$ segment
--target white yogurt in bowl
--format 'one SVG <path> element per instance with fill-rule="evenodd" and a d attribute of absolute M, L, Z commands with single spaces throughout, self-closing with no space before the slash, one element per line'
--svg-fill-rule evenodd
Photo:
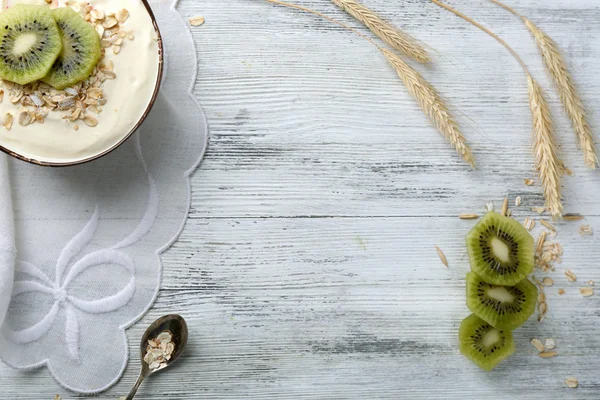
<path fill-rule="evenodd" d="M 97 122 L 97 126 L 90 126 L 80 119 L 73 121 L 64 118 L 69 112 L 53 111 L 49 112 L 42 123 L 37 122 L 24 126 L 18 122 L 19 114 L 30 107 L 14 104 L 9 97 L 10 89 L 0 82 L 0 90 L 4 90 L 4 98 L 0 105 L 0 149 L 20 159 L 40 165 L 57 166 L 75 165 L 98 158 L 116 148 L 134 132 L 146 116 L 153 104 L 157 94 L 162 74 L 162 47 L 159 33 L 146 1 L 138 0 L 87 0 L 90 6 L 106 15 L 116 14 L 121 10 L 127 10 L 129 15 L 125 21 L 120 24 L 121 29 L 129 34 L 123 38 L 119 50 L 115 52 L 113 47 L 105 48 L 105 55 L 101 63 L 108 64 L 112 62 L 116 78 L 105 80 L 101 87 L 106 104 L 96 107 L 95 111 L 102 110 L 98 113 L 88 112 Z M 3 9 L 19 3 L 47 5 L 45 0 L 9 0 L 3 2 Z M 7 113 L 14 115 L 14 121 L 10 129 L 1 126 Z"/>

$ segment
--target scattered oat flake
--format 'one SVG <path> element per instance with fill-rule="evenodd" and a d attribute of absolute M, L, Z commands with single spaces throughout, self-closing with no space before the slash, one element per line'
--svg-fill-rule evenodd
<path fill-rule="evenodd" d="M 529 231 L 531 231 L 535 226 L 536 225 L 535 221 L 530 219 L 531 218 L 526 218 L 523 224 L 524 227 Z"/>
<path fill-rule="evenodd" d="M 519 207 L 522 203 L 522 198 L 523 197 L 519 196 L 515 199 L 515 206 Z"/>
<path fill-rule="evenodd" d="M 590 280 L 587 282 L 589 286 L 594 286 L 594 281 L 592 280 Z"/>
<path fill-rule="evenodd" d="M 579 234 L 582 236 L 591 236 L 593 235 L 593 231 L 590 225 L 582 225 L 579 229 Z"/>
<path fill-rule="evenodd" d="M 458 218 L 468 220 L 480 218 L 478 214 L 460 214 Z"/>
<path fill-rule="evenodd" d="M 103 11 L 98 9 L 95 9 L 91 11 L 91 17 L 95 20 L 103 20 L 105 17 L 105 15 Z"/>
<path fill-rule="evenodd" d="M 205 22 L 205 18 L 201 16 L 195 16 L 191 18 L 190 17 L 189 21 L 191 25 L 195 27 L 203 25 Z"/>
<path fill-rule="evenodd" d="M 118 11 L 116 15 L 116 19 L 119 23 L 123 23 L 128 19 L 130 15 L 127 9 L 122 9 Z"/>
<path fill-rule="evenodd" d="M 568 388 L 573 388 L 571 389 L 577 388 L 579 383 L 577 379 L 573 377 L 569 377 L 565 379 L 565 383 Z"/>
<path fill-rule="evenodd" d="M 76 132 L 77 131 L 80 129 L 80 126 L 76 124 L 76 125 L 73 126 L 73 128 Z"/>
<path fill-rule="evenodd" d="M 438 255 L 443 264 L 447 267 L 449 266 L 447 259 L 444 254 L 442 250 L 436 245 L 435 247 Z"/>
<path fill-rule="evenodd" d="M 107 29 L 113 28 L 115 26 L 119 23 L 116 18 L 112 17 L 108 17 L 110 18 L 106 18 L 102 23 L 103 27 Z"/>
<path fill-rule="evenodd" d="M 546 297 L 545 293 L 540 291 L 538 295 L 538 303 L 541 303 L 546 302 Z"/>
<path fill-rule="evenodd" d="M 54 396 L 54 400 L 61 400 L 61 396 L 58 394 L 57 394 Z"/>
<path fill-rule="evenodd" d="M 575 274 L 570 270 L 567 270 L 566 269 L 565 274 L 569 282 L 575 282 L 577 279 Z"/>
<path fill-rule="evenodd" d="M 495 207 L 493 203 L 492 202 L 488 202 L 487 204 L 486 202 L 486 210 L 489 212 L 493 212 L 495 209 Z"/>
<path fill-rule="evenodd" d="M 543 207 L 533 207 L 532 210 L 533 211 L 541 215 L 541 214 L 545 212 L 547 210 Z"/>
<path fill-rule="evenodd" d="M 553 286 L 554 282 L 552 278 L 548 277 L 545 277 L 542 282 L 543 286 L 548 287 L 549 287 Z"/>
<path fill-rule="evenodd" d="M 564 289 L 563 290 L 562 288 L 558 290 L 558 294 L 562 296 L 563 295 L 566 293 Z"/>
<path fill-rule="evenodd" d="M 538 354 L 541 358 L 551 358 L 557 356 L 557 353 L 553 351 L 545 351 Z"/>
<path fill-rule="evenodd" d="M 7 113 L 4 118 L 3 125 L 7 130 L 11 130 L 13 123 L 14 118 L 12 114 L 11 113 Z"/>
<path fill-rule="evenodd" d="M 551 230 L 552 231 L 556 231 L 555 227 L 551 224 L 545 220 L 540 220 L 540 223 L 546 227 L 546 228 Z"/>
<path fill-rule="evenodd" d="M 84 116 L 86 117 L 82 120 L 86 123 L 87 126 L 94 127 L 98 125 L 98 120 L 95 118 L 89 115 L 88 116 Z"/>
<path fill-rule="evenodd" d="M 508 212 L 508 206 L 509 202 L 508 198 L 505 198 L 503 202 L 501 211 L 501 215 L 506 216 L 507 216 Z"/>
<path fill-rule="evenodd" d="M 536 252 L 541 253 L 543 249 L 545 242 L 545 241 L 547 234 L 548 233 L 544 232 L 540 235 L 536 248 Z"/>
<path fill-rule="evenodd" d="M 535 338 L 530 341 L 531 345 L 535 347 L 540 353 L 545 351 L 545 347 L 541 340 Z"/>
<path fill-rule="evenodd" d="M 547 303 L 545 302 L 543 302 L 538 304 L 538 313 L 542 315 L 545 315 L 547 311 Z"/>
<path fill-rule="evenodd" d="M 524 183 L 528 186 L 532 186 L 534 183 L 535 182 L 531 179 L 528 178 L 524 180 Z"/>
<path fill-rule="evenodd" d="M 18 119 L 18 123 L 22 126 L 26 126 L 30 124 L 32 122 L 31 117 L 31 115 L 26 111 L 22 111 L 24 112 L 21 112 Z"/>
<path fill-rule="evenodd" d="M 554 339 L 552 338 L 547 338 L 545 341 L 544 345 L 545 349 L 550 350 L 552 350 L 556 348 L 556 343 Z"/>
<path fill-rule="evenodd" d="M 585 217 L 579 214 L 565 214 L 562 218 L 566 221 L 577 221 L 585 219 L 583 218 Z"/>
<path fill-rule="evenodd" d="M 590 287 L 580 288 L 580 294 L 584 297 L 589 297 L 593 295 L 594 293 L 594 289 Z"/>

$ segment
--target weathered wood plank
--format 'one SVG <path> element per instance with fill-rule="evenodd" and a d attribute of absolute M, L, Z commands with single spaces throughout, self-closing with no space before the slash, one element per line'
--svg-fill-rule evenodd
<path fill-rule="evenodd" d="M 201 54 L 197 92 L 211 123 L 211 148 L 194 179 L 191 217 L 180 241 L 164 256 L 165 274 L 160 298 L 149 315 L 127 333 L 133 349 L 146 323 L 167 312 L 181 312 L 188 318 L 193 334 L 189 354 L 173 373 L 159 375 L 142 388 L 139 399 L 360 399 L 366 398 L 591 399 L 600 394 L 597 297 L 582 299 L 576 289 L 589 279 L 600 281 L 598 236 L 582 239 L 577 233 L 580 222 L 559 224 L 559 241 L 566 247 L 563 262 L 552 275 L 557 285 L 548 289 L 549 315 L 542 325 L 532 320 L 516 332 L 517 354 L 491 374 L 482 373 L 457 353 L 457 323 L 468 314 L 464 301 L 464 275 L 468 267 L 462 238 L 473 224 L 454 217 L 461 212 L 482 212 L 487 201 L 523 195 L 523 206 L 512 209 L 519 221 L 532 214 L 531 207 L 541 205 L 540 188 L 523 186 L 522 179 L 534 176 L 530 145 L 531 126 L 524 78 L 515 61 L 491 39 L 426 0 L 400 2 L 362 0 L 439 51 L 432 67 L 418 67 L 455 107 L 481 167 L 474 172 L 462 164 L 422 115 L 377 51 L 351 34 L 317 18 L 254 0 L 185 0 L 179 6 L 185 16 L 205 15 L 207 24 L 193 30 Z M 600 81 L 595 71 L 600 57 L 600 9 L 595 1 L 515 0 L 511 3 L 550 33 L 565 50 L 595 126 L 599 126 Z M 576 175 L 566 180 L 566 209 L 588 215 L 586 222 L 600 229 L 599 174 L 584 170 L 572 133 L 529 34 L 517 19 L 486 2 L 448 1 L 497 31 L 523 55 L 533 72 L 548 90 L 566 160 Z M 0 392 L 7 398 L 50 400 L 56 392 L 74 399 L 55 384 L 45 370 L 24 374 L 0 366 Z M 539 359 L 528 342 L 533 336 L 556 338 L 559 356 L 550 360 Z M 115 399 L 133 385 L 139 365 L 134 356 L 121 383 L 98 399 Z M 360 27 L 326 0 L 296 1 Z M 443 268 L 434 251 L 436 243 L 446 252 L 451 268 Z M 562 381 L 572 374 L 582 383 L 578 390 L 567 390 Z M 566 282 L 563 269 L 572 268 L 580 279 L 575 285 Z M 557 296 L 560 286 L 568 291 L 564 297 Z"/>

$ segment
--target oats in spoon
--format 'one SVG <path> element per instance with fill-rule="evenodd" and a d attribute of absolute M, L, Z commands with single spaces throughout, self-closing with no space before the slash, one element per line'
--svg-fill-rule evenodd
<path fill-rule="evenodd" d="M 172 340 L 172 335 L 169 331 L 164 331 L 155 338 L 148 341 L 148 345 L 146 349 L 146 354 L 143 361 L 149 365 L 150 370 L 157 370 L 166 366 L 168 360 L 170 360 L 176 346 Z"/>

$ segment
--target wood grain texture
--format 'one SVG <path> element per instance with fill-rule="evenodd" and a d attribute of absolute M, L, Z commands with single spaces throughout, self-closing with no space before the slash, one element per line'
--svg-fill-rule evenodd
<path fill-rule="evenodd" d="M 530 207 L 543 205 L 540 186 L 526 187 L 522 179 L 535 176 L 531 151 L 531 119 L 528 108 L 526 79 L 516 62 L 492 39 L 426 0 L 362 0 L 365 4 L 436 49 L 432 67 L 416 66 L 453 105 L 478 159 L 478 171 L 471 171 L 431 126 L 376 49 L 351 34 L 313 16 L 254 0 L 181 0 L 180 9 L 184 16 L 205 15 L 206 24 L 192 30 L 199 47 L 200 71 L 196 93 L 206 110 L 211 127 L 211 144 L 205 161 L 194 177 L 192 213 L 182 237 L 164 257 L 165 273 L 162 291 L 153 311 L 127 333 L 133 349 L 145 326 L 163 313 L 180 312 L 188 318 L 192 334 L 189 353 L 172 372 L 152 378 L 140 391 L 138 399 L 510 399 L 595 399 L 600 397 L 599 294 L 583 300 L 577 291 L 589 278 L 600 282 L 600 173 L 586 170 L 556 92 L 548 79 L 533 39 L 519 20 L 488 2 L 447 1 L 497 32 L 517 49 L 548 93 L 565 159 L 575 174 L 565 180 L 565 211 L 586 214 L 586 222 L 559 223 L 559 240 L 565 247 L 563 262 L 551 276 L 557 284 L 548 290 L 549 317 L 541 324 L 532 320 L 515 332 L 518 353 L 490 374 L 483 373 L 457 353 L 457 326 L 466 315 L 463 278 L 468 268 L 463 237 L 475 222 L 456 219 L 458 213 L 484 212 L 484 203 L 523 196 L 523 204 L 512 211 L 518 220 L 533 216 Z M 591 125 L 599 127 L 600 81 L 596 72 L 600 57 L 600 7 L 596 0 L 514 0 L 510 3 L 552 36 L 563 49 L 590 112 Z M 24 374 L 0 366 L 0 392 L 7 398 L 50 400 L 56 392 L 73 399 L 51 379 L 45 369 Z M 298 4 L 311 7 L 368 32 L 327 0 L 297 0 Z M 126 393 L 135 380 L 139 363 L 134 355 L 122 381 L 98 399 L 113 399 Z M 533 337 L 557 339 L 559 357 L 541 360 L 528 342 Z M 590 223 L 599 233 L 583 239 L 576 232 L 582 223 Z M 566 389 L 563 380 L 569 375 L 579 378 L 579 389 Z M 443 267 L 433 246 L 439 245 L 449 259 L 449 268 Z M 569 284 L 562 272 L 570 267 L 580 280 Z M 568 294 L 558 297 L 558 288 L 564 288 Z"/>

